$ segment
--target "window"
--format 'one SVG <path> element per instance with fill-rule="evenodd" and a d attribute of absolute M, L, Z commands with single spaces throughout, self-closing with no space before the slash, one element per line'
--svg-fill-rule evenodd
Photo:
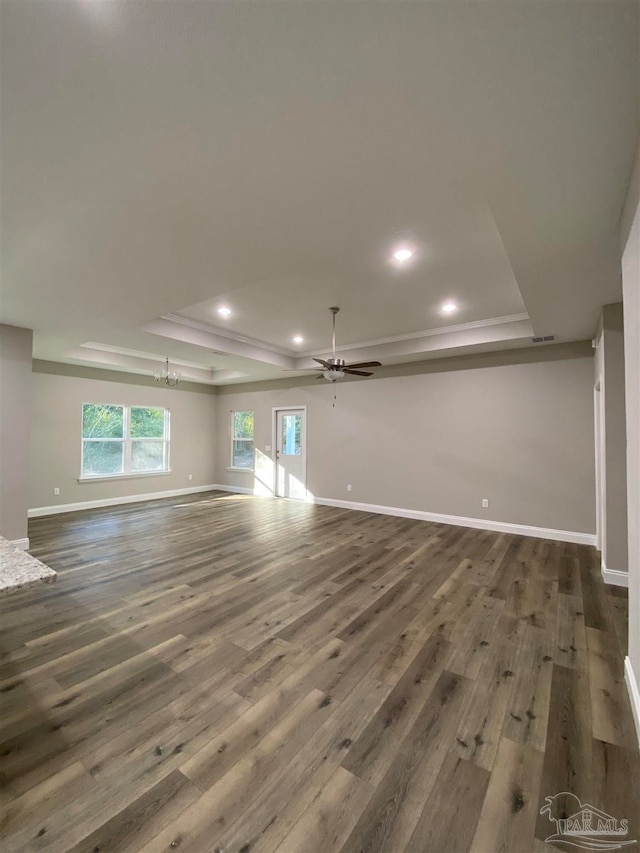
<path fill-rule="evenodd" d="M 169 468 L 169 410 L 164 408 L 94 404 L 83 404 L 82 441 L 82 477 L 106 477 L 130 474 L 167 472 Z"/>
<path fill-rule="evenodd" d="M 236 468 L 249 469 L 253 469 L 254 465 L 254 411 L 236 411 L 231 413 L 232 423 L 231 436 L 231 467 Z"/>

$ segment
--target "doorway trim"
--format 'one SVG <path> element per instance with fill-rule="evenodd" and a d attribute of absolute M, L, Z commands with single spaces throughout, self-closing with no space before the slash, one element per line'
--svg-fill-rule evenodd
<path fill-rule="evenodd" d="M 606 440 L 604 402 L 604 390 L 602 380 L 599 376 L 594 385 L 594 424 L 596 503 L 596 547 L 601 553 L 602 561 L 606 559 L 606 492 L 605 488 L 606 468 Z"/>
<path fill-rule="evenodd" d="M 307 405 L 281 405 L 272 407 L 272 442 L 273 484 L 272 493 L 275 498 L 280 498 L 277 493 L 278 478 L 277 441 L 278 437 L 277 432 L 277 422 L 278 412 L 285 411 L 301 411 L 303 414 L 302 431 L 301 429 L 303 444 L 305 451 L 304 469 L 305 483 L 305 496 L 304 501 L 309 501 L 309 493 L 307 481 L 308 471 L 307 423 Z M 282 499 L 292 499 L 290 498 L 281 498 Z"/>

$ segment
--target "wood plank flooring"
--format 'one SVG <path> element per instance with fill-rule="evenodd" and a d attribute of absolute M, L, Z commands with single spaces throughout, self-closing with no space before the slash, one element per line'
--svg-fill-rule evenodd
<path fill-rule="evenodd" d="M 602 584 L 596 552 L 591 548 L 323 507 L 218 492 L 32 520 L 29 529 L 33 553 L 59 572 L 57 583 L 0 600 L 0 780 L 3 797 L 0 837 L 1 851 L 184 851 L 228 853 L 488 853 L 568 849 L 544 842 L 556 827 L 540 810 L 547 797 L 566 791 L 630 824 L 628 839 L 640 839 L 640 759 L 622 672 L 625 592 Z"/>

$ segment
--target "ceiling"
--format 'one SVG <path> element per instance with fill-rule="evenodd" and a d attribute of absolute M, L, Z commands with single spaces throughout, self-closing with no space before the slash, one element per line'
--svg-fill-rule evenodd
<path fill-rule="evenodd" d="M 349 361 L 378 358 L 386 364 L 531 344 L 532 335 L 554 335 L 559 342 L 592 337 L 601 305 L 621 300 L 618 222 L 638 136 L 639 5 L 635 0 L 523 0 L 519 2 L 261 2 L 73 0 L 2 0 L 1 13 L 2 202 L 0 322 L 33 328 L 35 358 L 151 374 L 167 355 L 187 379 L 216 384 L 285 377 L 331 351 L 331 305 L 338 305 L 338 348 Z M 409 244 L 415 253 L 405 264 L 393 262 L 395 248 Z M 458 309 L 447 316 L 440 309 L 450 300 Z M 216 311 L 222 304 L 233 311 L 225 320 Z"/>

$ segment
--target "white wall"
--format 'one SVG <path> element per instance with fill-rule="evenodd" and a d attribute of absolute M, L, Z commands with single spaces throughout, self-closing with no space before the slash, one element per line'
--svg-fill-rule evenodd
<path fill-rule="evenodd" d="M 215 484 L 216 480 L 214 450 L 216 396 L 209 386 L 180 386 L 173 388 L 159 387 L 150 379 L 96 370 L 75 369 L 43 362 L 35 362 L 33 378 L 33 408 L 29 498 L 30 509 L 81 502 L 101 500 Z M 171 409 L 171 473 L 130 478 L 79 483 L 81 460 L 81 425 L 82 403 L 92 403 L 159 406 Z M 115 381 L 98 378 L 109 374 Z M 53 490 L 60 487 L 60 496 L 54 496 Z"/>
<path fill-rule="evenodd" d="M 308 406 L 308 488 L 315 497 L 344 500 L 592 534 L 595 530 L 595 503 L 593 413 L 593 357 L 590 342 L 466 358 L 455 358 L 376 371 L 376 377 L 337 385 L 337 405 L 332 409 L 333 390 L 329 383 L 309 380 L 220 388 L 218 398 L 218 470 L 219 482 L 250 489 L 257 485 L 253 475 L 229 471 L 229 410 L 254 409 L 256 420 L 256 447 L 261 454 L 272 443 L 272 406 Z M 481 507 L 484 496 L 491 501 L 488 510 Z"/>
<path fill-rule="evenodd" d="M 638 733 L 640 739 L 640 695 L 632 693 L 640 684 L 640 386 L 640 150 L 639 146 L 621 221 L 621 238 L 623 247 L 622 266 L 624 311 L 627 433 L 628 546 L 629 560 L 629 654 L 627 668 L 627 678 L 632 682 L 631 693 Z"/>

